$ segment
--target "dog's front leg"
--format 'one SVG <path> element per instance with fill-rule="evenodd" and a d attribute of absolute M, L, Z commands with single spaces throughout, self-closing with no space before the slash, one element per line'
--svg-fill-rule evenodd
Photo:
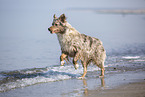
<path fill-rule="evenodd" d="M 84 78 L 86 76 L 87 70 L 87 66 L 85 64 L 84 68 L 84 72 L 82 76 L 80 77 Z"/>
<path fill-rule="evenodd" d="M 101 68 L 101 75 L 98 77 L 104 77 L 104 73 L 105 69 L 103 68 Z"/>
<path fill-rule="evenodd" d="M 78 69 L 79 65 L 78 66 L 77 62 L 79 58 L 79 53 L 76 53 L 75 57 L 73 58 L 73 62 L 75 69 Z"/>
<path fill-rule="evenodd" d="M 65 59 L 67 63 L 67 55 L 63 53 L 62 53 L 60 57 L 60 62 L 62 67 L 65 63 L 64 60 Z"/>

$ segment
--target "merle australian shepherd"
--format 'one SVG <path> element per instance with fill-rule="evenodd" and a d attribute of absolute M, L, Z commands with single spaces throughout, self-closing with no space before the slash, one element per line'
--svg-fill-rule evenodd
<path fill-rule="evenodd" d="M 104 62 L 106 57 L 106 53 L 101 41 L 99 39 L 85 35 L 80 33 L 67 22 L 66 19 L 65 15 L 63 14 L 58 18 L 57 18 L 54 13 L 53 19 L 54 17 L 52 25 L 50 28 L 47 29 L 53 34 L 54 32 L 57 36 L 59 41 L 59 43 L 61 47 L 62 55 L 60 57 L 60 61 L 61 65 L 63 65 L 65 64 L 64 60 L 67 60 L 67 57 L 73 57 L 73 63 L 76 70 L 79 66 L 77 63 L 78 60 L 81 60 L 82 65 L 84 69 L 84 71 L 83 75 L 79 78 L 83 79 L 85 76 L 87 72 L 87 67 L 91 62 L 96 65 L 100 68 L 101 68 L 101 73 L 100 77 L 104 77 Z"/>

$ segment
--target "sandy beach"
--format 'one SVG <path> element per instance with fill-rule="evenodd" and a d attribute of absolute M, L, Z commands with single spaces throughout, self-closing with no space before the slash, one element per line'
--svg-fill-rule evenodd
<path fill-rule="evenodd" d="M 84 96 L 82 97 L 88 97 L 86 96 L 91 97 L 145 97 L 145 79 L 144 81 L 132 83 L 128 83 L 130 84 L 120 86 L 114 89 L 107 89 L 99 91 L 95 90 L 88 90 L 88 93 Z"/>

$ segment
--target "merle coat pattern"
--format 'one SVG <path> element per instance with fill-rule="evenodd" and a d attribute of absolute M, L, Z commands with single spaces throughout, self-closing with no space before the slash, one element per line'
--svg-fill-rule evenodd
<path fill-rule="evenodd" d="M 60 57 L 61 65 L 64 65 L 64 59 L 67 60 L 67 57 L 73 57 L 73 62 L 75 69 L 77 69 L 79 65 L 77 63 L 78 60 L 81 60 L 81 62 L 84 68 L 84 72 L 81 78 L 84 78 L 87 72 L 87 68 L 88 64 L 92 62 L 92 63 L 96 65 L 100 68 L 101 68 L 101 75 L 103 78 L 104 74 L 104 62 L 106 57 L 106 53 L 101 41 L 99 39 L 85 35 L 80 33 L 74 28 L 66 21 L 66 18 L 64 14 L 62 14 L 58 19 L 54 14 L 54 17 L 52 25 L 48 30 L 52 33 L 56 33 L 59 41 L 59 43 L 61 47 L 62 55 Z"/>

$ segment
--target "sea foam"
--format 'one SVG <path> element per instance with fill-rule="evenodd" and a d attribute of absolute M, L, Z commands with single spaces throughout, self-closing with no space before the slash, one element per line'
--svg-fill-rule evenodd
<path fill-rule="evenodd" d="M 57 81 L 68 80 L 66 79 L 76 78 L 80 77 L 83 73 L 83 67 L 81 66 L 77 69 L 79 70 L 75 70 L 73 66 L 71 65 L 67 65 L 63 66 L 58 66 L 42 68 L 35 68 L 20 70 L 13 71 L 7 72 L 0 72 L 1 77 L 2 76 L 0 80 L 1 81 L 0 88 L 0 92 L 2 92 L 17 88 L 29 86 L 41 83 L 53 82 Z M 96 66 L 89 66 L 88 69 L 88 71 L 95 71 L 100 69 Z"/>

